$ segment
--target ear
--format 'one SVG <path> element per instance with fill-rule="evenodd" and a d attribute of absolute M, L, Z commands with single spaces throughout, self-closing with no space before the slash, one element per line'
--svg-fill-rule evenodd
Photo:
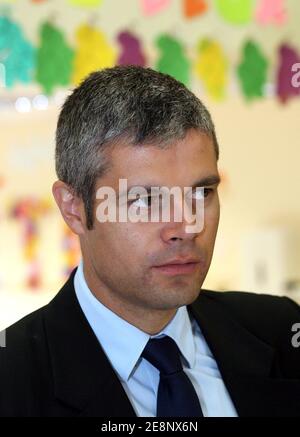
<path fill-rule="evenodd" d="M 64 220 L 69 227 L 75 234 L 80 235 L 85 233 L 85 217 L 84 206 L 81 198 L 75 195 L 72 189 L 66 184 L 59 180 L 53 184 L 52 188 L 52 192 L 56 202 L 60 210 L 62 216 Z"/>

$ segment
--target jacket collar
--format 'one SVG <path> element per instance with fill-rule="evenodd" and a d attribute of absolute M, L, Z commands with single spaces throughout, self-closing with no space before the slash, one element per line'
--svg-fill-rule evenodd
<path fill-rule="evenodd" d="M 81 412 L 82 416 L 98 417 L 105 416 L 123 416 L 132 417 L 136 415 L 118 377 L 112 368 L 103 350 L 82 311 L 76 297 L 73 282 L 76 269 L 74 269 L 66 283 L 48 306 L 45 315 L 45 324 L 52 363 L 55 395 L 58 399 Z"/>
<path fill-rule="evenodd" d="M 206 291 L 202 290 L 197 300 L 188 307 L 198 323 L 219 367 L 220 372 L 239 416 L 243 417 L 292 416 L 299 416 L 300 406 L 300 380 L 280 378 L 280 373 L 273 375 L 278 363 L 275 349 L 254 335 L 232 318 L 223 306 Z"/>
<path fill-rule="evenodd" d="M 45 313 L 45 325 L 51 357 L 56 398 L 76 409 L 80 415 L 92 417 L 111 416 L 135 417 L 136 415 L 123 387 L 86 319 L 76 298 L 73 282 L 76 269 L 74 269 L 68 280 L 57 295 L 49 304 Z M 300 380 L 275 379 L 270 376 L 275 357 L 275 349 L 263 342 L 230 317 L 226 310 L 208 293 L 203 290 L 196 301 L 187 307 L 199 324 L 206 340 L 218 364 L 222 376 L 239 416 L 272 416 L 296 415 L 300 412 Z M 293 398 L 293 393 L 299 393 L 298 395 Z"/>

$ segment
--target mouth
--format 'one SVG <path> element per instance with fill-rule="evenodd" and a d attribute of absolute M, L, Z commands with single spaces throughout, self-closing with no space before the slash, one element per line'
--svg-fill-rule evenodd
<path fill-rule="evenodd" d="M 200 265 L 200 262 L 187 262 L 189 263 L 185 263 L 175 264 L 176 263 L 162 265 L 160 266 L 154 266 L 153 269 L 158 272 L 168 275 L 172 275 L 191 274 L 195 272 L 196 272 Z"/>

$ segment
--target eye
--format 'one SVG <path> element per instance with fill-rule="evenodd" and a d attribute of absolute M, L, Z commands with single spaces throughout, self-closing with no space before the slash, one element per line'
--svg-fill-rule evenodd
<path fill-rule="evenodd" d="M 195 190 L 192 195 L 194 199 L 201 199 L 202 197 L 206 198 L 214 192 L 214 189 L 210 188 L 203 188 L 202 186 L 203 189 L 201 190 Z M 197 187 L 197 188 L 201 188 L 201 187 Z"/>
<path fill-rule="evenodd" d="M 214 190 L 210 188 L 204 188 L 204 195 L 205 199 L 207 197 L 214 192 Z"/>
<path fill-rule="evenodd" d="M 149 207 L 151 203 L 151 196 L 147 196 L 143 197 L 138 197 L 137 199 L 133 200 L 130 201 L 130 204 L 133 205 L 138 208 L 149 208 Z"/>

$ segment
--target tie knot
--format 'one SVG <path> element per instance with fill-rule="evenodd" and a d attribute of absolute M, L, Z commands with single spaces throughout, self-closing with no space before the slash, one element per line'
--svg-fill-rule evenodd
<path fill-rule="evenodd" d="M 174 374 L 183 370 L 182 365 L 180 358 L 180 352 L 174 340 L 170 336 L 165 336 L 165 337 L 150 339 L 146 345 L 143 351 L 142 356 L 161 372 L 161 374 L 166 375 Z"/>

